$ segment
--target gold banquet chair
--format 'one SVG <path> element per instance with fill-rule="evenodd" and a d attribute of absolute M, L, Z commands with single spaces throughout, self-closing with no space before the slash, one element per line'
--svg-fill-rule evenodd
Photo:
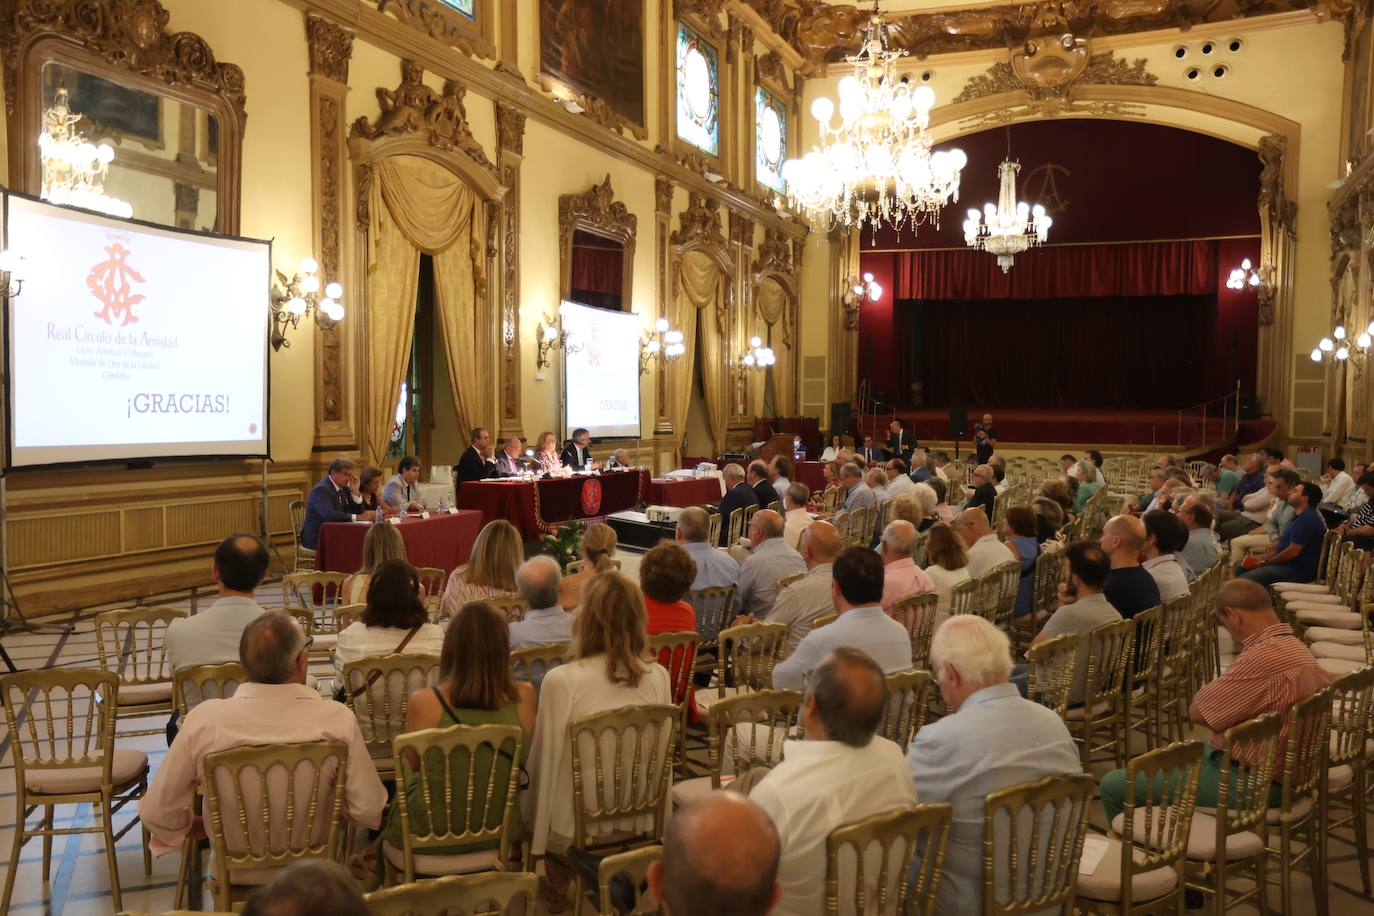
<path fill-rule="evenodd" d="M 932 695 L 933 680 L 930 672 L 925 670 L 911 670 L 886 675 L 888 698 L 880 735 L 896 743 L 905 754 L 911 741 L 924 723 Z"/>
<path fill-rule="evenodd" d="M 480 600 L 490 605 L 504 616 L 508 623 L 520 622 L 529 609 L 527 603 L 521 595 L 503 595 L 485 598 Z"/>
<path fill-rule="evenodd" d="M 96 642 L 100 667 L 117 675 L 120 685 L 117 719 L 169 716 L 173 710 L 173 694 L 172 673 L 166 657 L 166 632 L 171 621 L 186 617 L 184 611 L 162 608 L 141 608 L 100 613 L 95 619 Z M 162 734 L 165 726 L 125 733 L 125 737 Z"/>
<path fill-rule="evenodd" d="M 337 606 L 334 610 L 334 616 L 340 633 L 359 620 L 366 607 L 366 603 Z"/>
<path fill-rule="evenodd" d="M 708 775 L 678 781 L 672 788 L 673 803 L 680 807 L 697 800 L 756 767 L 772 768 L 781 762 L 784 743 L 797 721 L 802 699 L 801 691 L 768 689 L 722 699 L 710 707 L 708 717 Z"/>
<path fill-rule="evenodd" d="M 1125 679 L 1133 648 L 1134 625 L 1132 620 L 1128 619 L 1095 627 L 1080 638 L 1080 652 L 1087 651 L 1087 668 L 1082 705 L 1066 710 L 1065 719 L 1071 734 L 1079 744 L 1083 768 L 1087 770 L 1096 751 L 1109 751 L 1116 766 L 1124 765 L 1128 756 L 1129 735 L 1126 728 L 1126 706 Z M 1107 737 L 1103 743 L 1094 743 L 1103 731 Z"/>
<path fill-rule="evenodd" d="M 559 666 L 566 660 L 571 648 L 570 643 L 553 643 L 544 645 L 532 646 L 511 652 L 509 658 L 512 675 L 516 680 L 530 683 L 535 689 L 538 696 L 544 676 L 555 667 Z"/>
<path fill-rule="evenodd" d="M 669 674 L 672 703 L 679 708 L 680 713 L 675 752 L 675 770 L 680 773 L 685 763 L 685 737 L 693 696 L 695 665 L 698 637 L 694 631 L 680 631 L 649 635 L 647 648 L 649 653 Z"/>
<path fill-rule="evenodd" d="M 1276 857 L 1283 913 L 1293 913 L 1293 875 L 1301 864 L 1306 863 L 1315 897 L 1316 913 L 1327 913 L 1327 889 L 1325 859 L 1325 802 L 1332 708 L 1332 690 L 1327 687 L 1298 702 L 1289 712 L 1289 729 L 1287 734 L 1280 806 L 1266 811 L 1268 854 Z M 1295 841 L 1301 841 L 1301 848 L 1295 848 Z"/>
<path fill-rule="evenodd" d="M 431 621 L 437 620 L 441 605 L 442 597 L 447 582 L 448 576 L 442 568 L 436 567 L 419 567 L 417 571 L 420 583 L 421 596 L 430 615 Z"/>
<path fill-rule="evenodd" d="M 932 591 L 898 599 L 894 604 L 891 616 L 903 625 L 907 631 L 911 644 L 913 667 L 919 669 L 929 669 L 929 651 L 935 625 L 935 621 L 938 608 L 938 595 Z"/>
<path fill-rule="evenodd" d="M 402 844 L 399 848 L 384 840 L 381 848 L 388 884 L 411 883 L 418 878 L 509 869 L 515 834 L 515 816 L 526 735 L 520 726 L 486 725 L 433 728 L 397 736 L 392 743 L 399 776 L 395 801 L 400 813 Z M 422 803 L 413 810 L 412 786 Z M 461 817 L 455 816 L 458 803 L 462 805 Z"/>
<path fill-rule="evenodd" d="M 439 657 L 434 655 L 414 654 L 388 654 L 380 656 L 367 656 L 345 663 L 342 673 L 342 685 L 347 703 L 353 711 L 364 739 L 381 779 L 386 782 L 394 778 L 393 740 L 406 732 L 406 716 L 409 698 L 416 691 L 439 683 Z"/>
<path fill-rule="evenodd" d="M 815 630 L 835 622 L 838 618 L 838 613 L 829 613 L 816 616 L 812 621 L 812 629 Z"/>
<path fill-rule="evenodd" d="M 826 837 L 825 914 L 836 916 L 842 911 L 875 916 L 933 916 L 944 857 L 952 819 L 952 805 L 942 803 L 900 808 L 835 828 Z M 914 872 L 911 865 L 917 851 L 922 852 Z"/>
<path fill-rule="evenodd" d="M 969 579 L 956 583 L 951 589 L 949 612 L 950 617 L 964 614 L 979 614 L 979 580 Z"/>
<path fill-rule="evenodd" d="M 348 757 L 346 745 L 336 740 L 286 744 L 236 747 L 205 756 L 200 787 L 205 799 L 206 827 L 213 853 L 215 906 L 222 911 L 231 910 L 234 899 L 242 899 L 273 878 L 280 868 L 304 859 L 328 858 L 338 862 L 342 857 L 344 836 L 348 827 L 343 812 Z"/>
<path fill-rule="evenodd" d="M 1069 699 L 1076 670 L 1076 662 L 1080 637 L 1077 633 L 1065 633 L 1033 645 L 1026 654 L 1030 664 L 1028 683 L 1028 698 L 1055 711 L 1064 720 L 1067 714 Z"/>
<path fill-rule="evenodd" d="M 119 684 L 117 676 L 107 671 L 70 669 L 20 672 L 0 678 L 0 690 L 15 769 L 15 824 L 0 913 L 9 913 L 22 845 L 33 837 L 43 837 L 42 880 L 48 882 L 53 836 L 92 832 L 103 836 L 114 910 L 123 908 L 115 843 L 139 822 L 137 816 L 116 835 L 111 821 L 114 814 L 145 795 L 149 772 L 148 756 L 141 751 L 115 748 L 115 726 Z M 55 806 L 90 804 L 95 814 L 91 826 L 55 827 Z M 146 829 L 143 833 L 145 875 L 152 872 Z M 37 826 L 29 827 L 28 817 L 40 806 L 45 811 Z"/>
<path fill-rule="evenodd" d="M 696 631 L 698 635 L 698 650 L 696 668 L 700 671 L 709 671 L 714 667 L 718 636 L 721 631 L 728 627 L 734 615 L 733 603 L 735 592 L 734 585 L 687 591 L 682 599 L 694 608 L 696 620 Z"/>
<path fill-rule="evenodd" d="M 1155 713 L 1155 681 L 1162 641 L 1162 629 L 1163 605 L 1157 605 L 1130 618 L 1134 625 L 1134 643 L 1126 674 L 1124 719 L 1127 747 L 1134 732 L 1139 731 L 1144 735 L 1147 749 L 1152 750 L 1164 744 L 1155 731 L 1157 720 Z"/>
<path fill-rule="evenodd" d="M 662 845 L 652 845 L 605 857 L 600 861 L 597 871 L 598 887 L 595 901 L 598 916 L 625 916 L 660 912 L 657 903 L 647 891 L 647 874 L 650 866 L 661 859 L 663 850 Z M 619 908 L 613 900 L 611 892 L 611 884 L 616 877 L 623 877 L 634 890 L 634 907 L 628 911 Z"/>
<path fill-rule="evenodd" d="M 754 623 L 733 626 L 718 633 L 715 669 L 715 686 L 698 690 L 696 698 L 698 708 L 704 711 L 719 700 L 772 686 L 772 671 L 780 659 L 787 640 L 788 627 L 780 623 Z"/>
<path fill-rule="evenodd" d="M 789 585 L 806 577 L 807 572 L 803 571 L 787 575 L 777 580 L 775 586 L 775 590 L 779 592 Z"/>
<path fill-rule="evenodd" d="M 533 912 L 538 893 L 538 877 L 531 873 L 493 873 L 442 877 L 372 892 L 363 897 L 369 912 L 374 916 L 450 916 L 454 914 L 481 914 L 485 916 L 522 916 Z"/>
<path fill-rule="evenodd" d="M 342 584 L 349 575 L 342 573 L 317 571 L 305 573 L 294 573 L 283 576 L 281 583 L 283 605 L 287 610 L 302 609 L 311 612 L 311 627 L 308 633 L 314 641 L 310 651 L 312 656 L 329 656 L 333 651 L 340 627 L 333 611 L 342 604 Z"/>
<path fill-rule="evenodd" d="M 983 912 L 989 916 L 1005 916 L 1052 909 L 1072 910 L 1089 809 L 1097 785 L 1087 773 L 1045 778 L 988 794 L 984 808 Z"/>
<path fill-rule="evenodd" d="M 289 513 L 293 534 L 293 561 L 292 572 L 296 573 L 314 571 L 316 551 L 305 547 L 301 541 L 301 533 L 303 528 L 306 511 L 305 500 L 296 499 L 289 502 Z"/>
<path fill-rule="evenodd" d="M 1365 811 L 1368 800 L 1368 766 L 1374 747 L 1370 742 L 1370 718 L 1374 713 L 1374 668 L 1365 667 L 1338 677 L 1330 688 L 1333 696 L 1330 749 L 1328 761 L 1325 834 L 1328 842 L 1334 840 L 1354 846 L 1366 897 L 1371 893 L 1369 849 Z"/>

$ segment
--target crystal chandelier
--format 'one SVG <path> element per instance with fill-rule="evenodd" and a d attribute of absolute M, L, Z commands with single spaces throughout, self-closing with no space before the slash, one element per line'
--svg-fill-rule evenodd
<path fill-rule="evenodd" d="M 43 112 L 39 143 L 42 162 L 42 198 L 57 204 L 74 206 L 123 218 L 132 217 L 133 211 L 130 203 L 104 194 L 104 182 L 115 153 L 108 143 L 93 144 L 87 141 L 75 127 L 83 116 L 70 109 L 66 87 L 58 87 L 53 105 Z"/>
<path fill-rule="evenodd" d="M 1015 255 L 1042 244 L 1046 239 L 1052 221 L 1040 204 L 1030 207 L 1023 201 L 1016 201 L 1016 177 L 1020 167 L 1009 155 L 999 166 L 999 198 L 997 204 L 987 203 L 981 213 L 976 209 L 970 209 L 963 225 L 965 241 L 970 247 L 996 255 L 998 264 L 1005 274 L 1012 267 Z"/>
<path fill-rule="evenodd" d="M 819 123 L 820 143 L 802 158 L 786 161 L 782 169 L 790 205 L 816 225 L 877 226 L 885 221 L 897 230 L 908 222 L 913 230 L 925 222 L 938 227 L 940 210 L 951 200 L 957 200 L 960 171 L 968 160 L 959 148 L 933 152 L 928 126 L 935 95 L 927 85 L 912 89 L 896 72 L 896 63 L 906 52 L 887 48 L 887 30 L 875 2 L 860 53 L 846 58 L 855 70 L 838 84 L 840 124 L 831 123 L 837 106 L 826 96 L 815 98 L 810 111 Z"/>
<path fill-rule="evenodd" d="M 764 369 L 770 367 L 776 363 L 776 357 L 774 351 L 769 347 L 765 347 L 760 337 L 754 336 L 749 339 L 749 349 L 742 354 L 738 362 L 744 369 Z"/>

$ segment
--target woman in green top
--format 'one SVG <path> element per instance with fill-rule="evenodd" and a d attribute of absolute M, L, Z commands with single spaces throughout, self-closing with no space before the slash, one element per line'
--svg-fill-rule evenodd
<path fill-rule="evenodd" d="M 409 697 L 406 720 L 407 733 L 438 727 L 494 725 L 520 725 L 527 735 L 517 761 L 502 753 L 479 752 L 474 760 L 478 770 L 473 787 L 475 797 L 482 799 L 492 778 L 502 787 L 493 792 L 486 828 L 498 827 L 505 805 L 511 765 L 523 767 L 535 721 L 536 695 L 531 684 L 514 681 L 509 666 L 509 633 L 506 617 L 486 602 L 479 601 L 466 604 L 448 627 L 440 657 L 440 686 L 419 690 Z M 445 760 L 437 753 L 427 754 L 424 763 L 432 789 L 443 785 L 444 767 L 451 767 L 452 807 L 450 812 L 428 812 L 416 770 L 421 762 L 412 751 L 408 756 L 409 777 L 404 788 L 412 831 L 417 835 L 429 833 L 432 813 L 437 831 L 446 831 L 451 823 L 459 825 L 452 832 L 463 832 L 462 825 L 478 830 L 482 825 L 470 821 L 462 788 L 467 784 L 469 759 L 465 750 Z M 403 844 L 399 804 L 393 804 L 381 839 L 399 851 Z M 454 854 L 474 851 L 475 847 L 425 849 L 425 854 Z M 521 831 L 519 803 L 514 806 L 512 828 L 517 836 Z"/>
<path fill-rule="evenodd" d="M 1081 515 L 1087 503 L 1097 490 L 1099 486 L 1096 482 L 1096 467 L 1089 461 L 1080 460 L 1076 466 L 1076 474 L 1079 484 L 1073 503 L 1073 511 L 1075 515 Z"/>

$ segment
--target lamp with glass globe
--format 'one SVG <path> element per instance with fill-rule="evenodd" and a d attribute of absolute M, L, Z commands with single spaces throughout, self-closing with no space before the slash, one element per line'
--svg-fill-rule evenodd
<path fill-rule="evenodd" d="M 1311 352 L 1310 357 L 1313 362 L 1320 363 L 1327 361 L 1335 363 L 1349 363 L 1354 366 L 1357 378 L 1361 375 L 1374 343 L 1374 320 L 1351 342 L 1346 327 L 1342 324 L 1335 327 L 1330 336 L 1325 336 L 1319 340 L 1318 344 Z"/>
<path fill-rule="evenodd" d="M 270 301 L 272 320 L 270 341 L 274 351 L 291 345 L 286 338 L 287 328 L 296 329 L 303 318 L 313 316 L 316 325 L 322 329 L 332 329 L 343 319 L 345 311 L 341 302 L 344 292 L 342 285 L 336 281 L 322 281 L 319 275 L 319 263 L 312 257 L 306 257 L 300 263 L 298 272 L 289 278 L 280 270 L 275 271 L 278 282 L 273 285 Z"/>
<path fill-rule="evenodd" d="M 640 345 L 639 359 L 640 375 L 647 374 L 651 360 L 659 360 L 665 365 L 674 361 L 685 354 L 684 334 L 679 330 L 672 329 L 668 320 L 661 316 L 655 322 L 652 331 L 645 332 Z"/>

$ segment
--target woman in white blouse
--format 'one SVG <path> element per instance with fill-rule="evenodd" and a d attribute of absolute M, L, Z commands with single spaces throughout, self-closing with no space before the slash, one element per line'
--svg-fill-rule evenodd
<path fill-rule="evenodd" d="M 971 578 L 968 569 L 968 553 L 963 541 L 950 525 L 942 522 L 934 525 L 927 531 L 925 572 L 932 582 L 938 598 L 936 622 L 942 621 L 949 616 L 952 590 L 955 585 Z"/>
<path fill-rule="evenodd" d="M 371 577 L 380 564 L 388 560 L 407 560 L 404 542 L 395 526 L 388 524 L 374 524 L 368 530 L 363 543 L 361 569 L 344 580 L 341 588 L 343 605 L 361 604 L 365 601 Z"/>
<path fill-rule="evenodd" d="M 444 639 L 444 631 L 438 626 L 428 622 L 428 613 L 420 594 L 420 583 L 417 571 L 403 559 L 393 559 L 382 562 L 370 576 L 365 609 L 360 617 L 339 633 L 334 653 L 334 666 L 341 674 L 346 663 L 365 657 L 393 654 L 440 654 Z"/>
<path fill-rule="evenodd" d="M 826 462 L 837 460 L 843 448 L 840 435 L 832 437 L 831 443 L 822 453 L 820 460 Z"/>
<path fill-rule="evenodd" d="M 1188 531 L 1182 520 L 1170 512 L 1160 509 L 1145 512 L 1142 518 L 1147 537 L 1141 552 L 1144 559 L 1142 565 L 1154 579 L 1160 593 L 1161 600 L 1167 602 L 1188 592 L 1188 582 L 1187 573 L 1177 560 L 1176 552 L 1187 545 Z"/>
<path fill-rule="evenodd" d="M 571 660 L 546 672 L 529 760 L 532 789 L 524 794 L 525 823 L 532 825 L 531 853 L 536 856 L 546 854 L 546 878 L 541 883 L 541 895 L 555 913 L 563 903 L 572 874 L 564 858 L 575 830 L 569 724 L 582 717 L 625 706 L 672 703 L 668 671 L 644 657 L 647 644 L 647 617 L 642 594 L 635 583 L 616 572 L 599 573 L 582 590 L 581 610 L 575 619 Z"/>
<path fill-rule="evenodd" d="M 508 521 L 500 519 L 486 524 L 476 537 L 468 564 L 455 569 L 447 582 L 441 603 L 440 622 L 444 623 L 456 616 L 466 602 L 492 597 L 514 595 L 519 592 L 515 582 L 515 570 L 524 561 L 524 549 L 517 529 Z"/>

